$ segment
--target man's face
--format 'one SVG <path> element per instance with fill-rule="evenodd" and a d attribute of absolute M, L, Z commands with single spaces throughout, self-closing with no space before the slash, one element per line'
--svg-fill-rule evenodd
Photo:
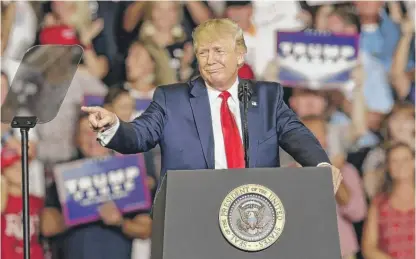
<path fill-rule="evenodd" d="M 157 30 L 166 32 L 167 31 L 171 30 L 177 23 L 178 25 L 179 17 L 179 4 L 173 1 L 160 1 L 152 3 L 151 16 L 152 21 L 153 25 L 157 28 Z"/>
<path fill-rule="evenodd" d="M 336 34 L 340 34 L 353 35 L 358 33 L 358 28 L 353 24 L 349 24 L 343 20 L 343 18 L 335 14 L 333 14 L 328 17 L 327 26 L 329 31 Z"/>
<path fill-rule="evenodd" d="M 354 4 L 360 17 L 370 17 L 377 18 L 379 14 L 380 10 L 384 3 L 384 1 L 355 1 Z"/>
<path fill-rule="evenodd" d="M 327 26 L 328 26 L 328 30 L 333 33 L 344 33 L 346 28 L 346 25 L 342 18 L 337 15 L 333 14 L 328 17 Z"/>
<path fill-rule="evenodd" d="M 224 37 L 224 38 L 210 42 L 204 42 L 199 45 L 197 52 L 197 58 L 201 75 L 208 84 L 213 87 L 220 90 L 227 90 L 236 79 L 238 74 L 238 63 L 242 64 L 244 61 L 244 53 L 237 50 L 234 41 L 229 37 Z"/>
<path fill-rule="evenodd" d="M 79 125 L 79 129 L 77 138 L 78 146 L 78 147 L 84 156 L 88 158 L 95 157 L 105 156 L 109 154 L 109 153 L 108 149 L 101 146 L 96 139 L 96 134 L 89 126 L 88 118 L 87 117 L 80 119 Z"/>
<path fill-rule="evenodd" d="M 317 94 L 309 93 L 300 93 L 294 95 L 290 100 L 290 106 L 301 119 L 308 116 L 320 116 L 324 115 L 326 107 L 327 107 L 327 103 L 326 99 L 322 96 Z"/>
<path fill-rule="evenodd" d="M 247 4 L 249 5 L 241 6 L 232 6 L 227 8 L 225 12 L 226 17 L 232 20 L 238 24 L 244 31 L 246 31 L 250 28 L 252 15 L 253 10 L 251 4 Z"/>
<path fill-rule="evenodd" d="M 133 82 L 143 78 L 149 75 L 154 73 L 155 68 L 155 64 L 147 50 L 141 45 L 135 44 L 130 47 L 128 55 L 126 59 L 126 74 L 128 82 Z"/>
<path fill-rule="evenodd" d="M 130 95 L 126 94 L 122 94 L 117 98 L 116 98 L 112 104 L 113 111 L 121 120 L 126 121 L 130 121 L 132 117 L 135 108 L 135 104 L 134 100 Z"/>

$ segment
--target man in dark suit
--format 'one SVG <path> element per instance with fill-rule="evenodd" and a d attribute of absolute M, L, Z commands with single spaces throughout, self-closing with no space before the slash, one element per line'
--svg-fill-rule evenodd
<path fill-rule="evenodd" d="M 102 145 L 121 153 L 131 153 L 146 152 L 159 144 L 162 152 L 162 177 L 168 170 L 245 168 L 244 151 L 242 137 L 242 106 L 238 98 L 239 84 L 244 80 L 238 79 L 238 70 L 244 63 L 244 56 L 247 50 L 245 44 L 242 29 L 229 19 L 212 19 L 198 26 L 193 33 L 194 47 L 201 76 L 189 82 L 160 86 L 155 91 L 153 101 L 146 111 L 132 122 L 123 122 L 114 114 L 100 107 L 82 107 L 83 112 L 88 112 L 90 125 L 98 134 L 98 139 Z M 326 153 L 312 133 L 299 121 L 295 114 L 283 101 L 283 89 L 278 83 L 266 82 L 255 82 L 251 84 L 252 96 L 247 115 L 249 142 L 249 167 L 279 167 L 279 145 L 303 166 L 328 166 L 332 167 L 334 187 L 334 192 L 338 189 L 342 178 L 338 169 L 332 166 Z"/>

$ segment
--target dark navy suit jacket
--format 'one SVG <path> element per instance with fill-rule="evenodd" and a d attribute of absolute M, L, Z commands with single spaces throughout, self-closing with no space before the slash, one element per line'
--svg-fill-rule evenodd
<path fill-rule="evenodd" d="M 215 168 L 213 129 L 211 119 L 208 91 L 202 78 L 199 77 L 189 82 L 160 86 L 155 91 L 152 103 L 143 114 L 131 122 L 120 121 L 120 126 L 116 133 L 107 146 L 115 151 L 126 154 L 145 152 L 160 144 L 162 159 L 162 176 L 169 170 L 184 170 L 211 169 Z M 247 116 L 249 137 L 249 167 L 279 167 L 279 145 L 303 166 L 316 166 L 322 162 L 329 162 L 328 156 L 312 133 L 300 122 L 294 112 L 283 102 L 283 89 L 279 83 L 258 81 L 251 83 L 253 93 Z"/>

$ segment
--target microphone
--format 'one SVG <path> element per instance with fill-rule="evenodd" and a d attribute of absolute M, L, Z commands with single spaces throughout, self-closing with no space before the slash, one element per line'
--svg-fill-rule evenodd
<path fill-rule="evenodd" d="M 238 95 L 239 100 L 242 102 L 246 101 L 244 100 L 250 101 L 251 99 L 252 94 L 252 90 L 248 82 L 242 82 L 244 83 L 240 84 Z"/>
<path fill-rule="evenodd" d="M 243 111 L 244 109 L 242 121 L 243 129 L 243 141 L 244 145 L 245 161 L 245 167 L 249 169 L 249 146 L 248 125 L 247 115 L 248 111 L 248 105 L 252 95 L 252 90 L 248 82 L 242 82 L 244 83 L 240 84 L 238 96 L 240 101 L 243 103 Z"/>

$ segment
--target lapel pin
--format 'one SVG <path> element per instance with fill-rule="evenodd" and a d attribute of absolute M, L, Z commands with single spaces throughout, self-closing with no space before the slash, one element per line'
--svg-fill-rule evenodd
<path fill-rule="evenodd" d="M 255 108 L 257 106 L 257 102 L 256 101 L 252 101 L 252 104 Z"/>

